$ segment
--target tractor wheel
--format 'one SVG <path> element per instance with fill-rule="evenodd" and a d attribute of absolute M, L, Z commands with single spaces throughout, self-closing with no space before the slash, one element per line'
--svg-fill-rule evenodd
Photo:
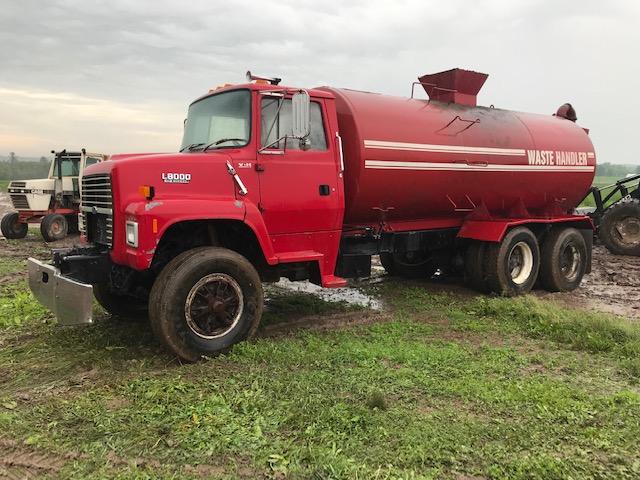
<path fill-rule="evenodd" d="M 380 253 L 380 259 L 381 263 L 385 270 L 389 275 L 415 279 L 420 278 L 430 278 L 438 270 L 429 256 L 428 258 L 423 252 L 408 252 L 406 253 Z"/>
<path fill-rule="evenodd" d="M 123 295 L 119 295 L 112 292 L 108 284 L 95 284 L 93 288 L 94 297 L 104 310 L 116 317 L 128 320 L 138 320 L 147 319 L 148 303 L 140 299 L 134 297 Z"/>
<path fill-rule="evenodd" d="M 634 199 L 633 200 L 616 204 L 610 207 L 604 215 L 600 224 L 598 235 L 600 239 L 610 252 L 615 254 L 624 255 L 640 256 L 640 200 Z"/>
<path fill-rule="evenodd" d="M 536 236 L 527 227 L 518 227 L 508 232 L 500 243 L 491 243 L 487 245 L 483 268 L 489 290 L 503 296 L 515 296 L 529 292 L 532 288 L 536 281 L 540 264 L 540 252 Z"/>
<path fill-rule="evenodd" d="M 42 236 L 46 242 L 52 242 L 63 239 L 66 237 L 68 230 L 68 223 L 65 216 L 58 214 L 48 214 L 43 217 L 40 227 Z"/>
<path fill-rule="evenodd" d="M 68 225 L 68 233 L 71 234 L 75 234 L 79 233 L 79 224 L 78 215 L 66 215 L 66 217 Z"/>
<path fill-rule="evenodd" d="M 214 355 L 228 350 L 232 345 L 252 336 L 257 328 L 263 311 L 263 291 L 259 275 L 251 263 L 237 252 L 217 247 L 204 247 L 185 252 L 168 263 L 156 280 L 151 292 L 149 316 L 154 333 L 169 350 L 184 360 L 194 363 L 204 355 Z"/>
<path fill-rule="evenodd" d="M 18 239 L 23 238 L 27 235 L 28 229 L 28 224 L 19 222 L 19 216 L 18 212 L 10 212 L 3 216 L 0 225 L 0 229 L 4 237 L 8 239 Z"/>
<path fill-rule="evenodd" d="M 571 291 L 577 288 L 580 284 L 587 268 L 587 248 L 585 240 L 581 233 L 576 228 L 568 228 L 556 227 L 549 232 L 542 245 L 540 273 L 541 285 L 550 292 Z"/>

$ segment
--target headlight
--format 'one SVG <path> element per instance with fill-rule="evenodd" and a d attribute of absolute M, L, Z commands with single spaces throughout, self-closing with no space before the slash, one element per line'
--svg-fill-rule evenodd
<path fill-rule="evenodd" d="M 138 247 L 138 223 L 134 221 L 126 221 L 126 241 L 127 245 L 134 247 Z"/>

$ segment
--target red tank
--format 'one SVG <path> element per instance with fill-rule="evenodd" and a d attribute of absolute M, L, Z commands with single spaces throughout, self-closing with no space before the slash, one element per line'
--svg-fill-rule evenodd
<path fill-rule="evenodd" d="M 345 164 L 345 225 L 359 225 L 379 222 L 382 216 L 392 225 L 426 218 L 460 222 L 469 212 L 487 209 L 491 216 L 506 218 L 516 216 L 544 217 L 568 213 L 580 202 L 591 185 L 595 172 L 595 152 L 586 130 L 575 124 L 575 113 L 569 104 L 561 107 L 555 116 L 516 112 L 497 108 L 476 106 L 476 95 L 488 76 L 480 73 L 456 69 L 422 77 L 420 81 L 431 100 L 398 97 L 344 89 L 324 88 L 335 96 Z"/>

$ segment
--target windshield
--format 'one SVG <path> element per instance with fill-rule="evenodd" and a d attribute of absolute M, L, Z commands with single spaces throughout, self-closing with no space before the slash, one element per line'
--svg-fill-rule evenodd
<path fill-rule="evenodd" d="M 74 176 L 79 176 L 79 158 L 62 158 L 61 162 L 61 171 L 63 177 Z M 58 163 L 56 160 L 54 163 L 53 176 L 54 178 L 58 177 Z"/>
<path fill-rule="evenodd" d="M 207 97 L 192 104 L 189 108 L 188 115 L 185 126 L 181 150 L 202 147 L 212 144 L 217 146 L 214 148 L 245 146 L 248 142 L 250 137 L 251 97 L 249 90 L 236 90 Z"/>

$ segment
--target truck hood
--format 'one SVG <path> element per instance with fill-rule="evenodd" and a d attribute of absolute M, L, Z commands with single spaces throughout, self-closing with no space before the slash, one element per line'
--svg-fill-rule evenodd
<path fill-rule="evenodd" d="M 85 175 L 110 174 L 116 203 L 122 208 L 126 204 L 143 200 L 139 191 L 141 186 L 153 186 L 155 194 L 154 200 L 177 198 L 228 198 L 235 197 L 235 189 L 233 180 L 227 169 L 227 162 L 231 162 L 230 149 L 223 152 L 217 151 L 202 153 L 185 153 L 114 155 L 111 160 L 92 165 L 85 170 Z"/>

